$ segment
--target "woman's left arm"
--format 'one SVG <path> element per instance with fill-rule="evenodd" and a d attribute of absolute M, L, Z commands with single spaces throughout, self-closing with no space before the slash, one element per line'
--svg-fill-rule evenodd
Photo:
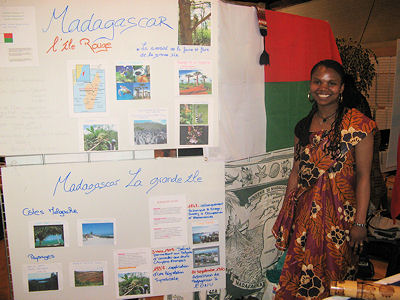
<path fill-rule="evenodd" d="M 367 213 L 370 197 L 370 176 L 373 153 L 373 133 L 370 133 L 361 141 L 355 146 L 356 166 L 356 203 L 357 207 L 356 208 L 355 225 L 353 225 L 350 231 L 350 244 L 352 247 L 359 248 L 367 237 L 367 231 L 366 226 L 360 226 L 360 224 L 366 224 Z"/>

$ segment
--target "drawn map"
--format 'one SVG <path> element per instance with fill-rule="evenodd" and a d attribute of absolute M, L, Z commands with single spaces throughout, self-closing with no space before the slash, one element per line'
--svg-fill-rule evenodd
<path fill-rule="evenodd" d="M 236 299 L 251 296 L 261 299 L 272 299 L 273 292 L 277 285 L 279 278 L 284 258 L 282 252 L 277 250 L 275 246 L 275 240 L 271 232 L 272 227 L 280 210 L 285 194 L 288 177 L 290 173 L 293 161 L 293 149 L 284 149 L 245 159 L 226 163 L 225 169 L 226 233 L 226 252 L 227 278 L 225 299 Z"/>
<path fill-rule="evenodd" d="M 76 65 L 76 67 L 73 71 L 73 109 L 74 113 L 97 112 L 106 112 L 105 80 L 105 71 L 100 66 L 82 65 Z"/>

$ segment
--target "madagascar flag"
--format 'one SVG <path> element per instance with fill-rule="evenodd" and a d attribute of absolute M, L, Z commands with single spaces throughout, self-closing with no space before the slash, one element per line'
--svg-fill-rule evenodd
<path fill-rule="evenodd" d="M 267 26 L 267 35 L 265 39 L 265 47 L 269 57 L 269 65 L 265 65 L 265 101 L 267 120 L 266 150 L 270 151 L 283 148 L 292 147 L 294 142 L 294 128 L 297 122 L 309 112 L 311 105 L 307 98 L 311 68 L 319 61 L 325 59 L 333 59 L 341 62 L 340 57 L 330 25 L 324 21 L 273 11 L 266 10 L 265 14 Z"/>
<path fill-rule="evenodd" d="M 13 34 L 11 33 L 5 33 L 3 34 L 4 38 L 4 43 L 13 43 Z"/>

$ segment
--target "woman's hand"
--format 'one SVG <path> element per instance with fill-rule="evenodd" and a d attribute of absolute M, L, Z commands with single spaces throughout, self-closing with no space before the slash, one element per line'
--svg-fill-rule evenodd
<path fill-rule="evenodd" d="M 350 231 L 350 245 L 353 249 L 355 253 L 361 253 L 361 252 L 363 248 L 363 242 L 368 240 L 367 239 L 367 229 L 368 228 L 359 226 L 353 225 Z"/>

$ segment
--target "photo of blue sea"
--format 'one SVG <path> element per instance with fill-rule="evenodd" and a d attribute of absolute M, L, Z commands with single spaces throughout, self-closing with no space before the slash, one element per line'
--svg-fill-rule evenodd
<path fill-rule="evenodd" d="M 110 245 L 114 244 L 114 223 L 110 222 L 106 222 L 102 223 L 82 223 L 82 231 L 83 245 Z"/>
<path fill-rule="evenodd" d="M 54 235 L 50 235 L 40 242 L 39 238 L 35 240 L 35 242 L 37 245 L 38 247 L 39 245 L 42 247 L 51 246 L 55 246 L 62 245 L 64 244 L 62 235 L 60 234 L 56 234 Z"/>

